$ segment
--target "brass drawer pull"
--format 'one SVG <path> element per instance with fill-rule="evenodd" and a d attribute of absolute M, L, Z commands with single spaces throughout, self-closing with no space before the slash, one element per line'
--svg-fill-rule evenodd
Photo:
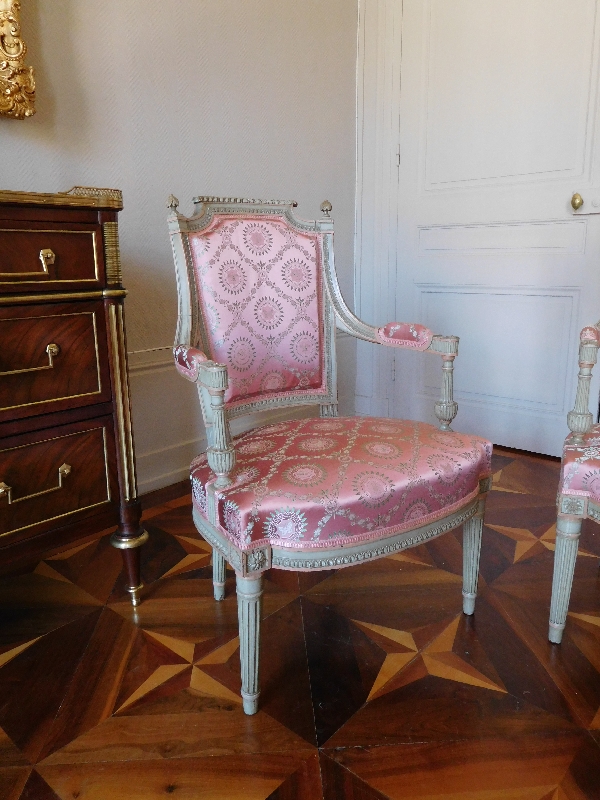
<path fill-rule="evenodd" d="M 48 266 L 55 264 L 55 256 L 54 252 L 50 249 L 42 249 L 40 252 L 39 257 L 41 261 L 44 273 L 48 274 Z"/>
<path fill-rule="evenodd" d="M 7 496 L 9 505 L 14 504 L 50 493 L 60 490 L 63 485 L 63 478 L 70 474 L 72 467 L 64 462 L 58 469 L 58 485 L 54 487 L 16 499 L 13 499 L 12 494 L 13 488 L 9 486 L 4 482 L 0 482 L 0 498 Z"/>
<path fill-rule="evenodd" d="M 37 367 L 21 369 L 3 372 L 0 373 L 0 377 L 10 375 L 52 369 L 54 365 L 53 359 L 60 353 L 60 348 L 56 343 L 51 343 L 46 346 L 45 351 L 47 353 L 49 362 L 48 365 Z"/>

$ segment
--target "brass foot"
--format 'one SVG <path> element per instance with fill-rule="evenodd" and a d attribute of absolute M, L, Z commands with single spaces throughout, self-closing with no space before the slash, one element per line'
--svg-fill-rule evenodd
<path fill-rule="evenodd" d="M 130 594 L 132 604 L 135 608 L 140 604 L 140 600 L 139 593 L 143 587 L 143 583 L 141 583 L 136 587 L 127 587 L 127 590 Z"/>

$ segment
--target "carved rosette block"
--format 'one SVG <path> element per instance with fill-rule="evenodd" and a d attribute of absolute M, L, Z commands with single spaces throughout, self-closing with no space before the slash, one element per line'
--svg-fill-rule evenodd
<path fill-rule="evenodd" d="M 238 573 L 236 577 L 240 646 L 241 678 L 241 690 L 244 712 L 249 715 L 255 714 L 258 708 L 259 690 L 259 652 L 262 585 L 262 574 L 252 577 L 243 577 Z"/>
<path fill-rule="evenodd" d="M 581 497 L 559 496 L 559 509 L 560 513 L 567 515 L 579 516 L 579 517 L 584 518 L 587 514 L 587 498 Z"/>
<path fill-rule="evenodd" d="M 21 37 L 19 13 L 21 8 L 18 0 L 0 0 L 0 114 L 20 119 L 32 116 L 35 112 L 35 84 L 33 68 L 25 66 L 24 60 L 27 49 Z"/>

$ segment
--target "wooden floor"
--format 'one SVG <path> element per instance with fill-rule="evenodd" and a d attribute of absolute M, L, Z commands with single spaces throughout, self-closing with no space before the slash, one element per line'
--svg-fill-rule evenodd
<path fill-rule="evenodd" d="M 234 577 L 229 578 L 227 599 L 219 605 L 212 600 L 210 549 L 195 533 L 188 494 L 146 510 L 151 542 L 144 550 L 145 599 L 135 615 L 124 593 L 119 554 L 104 535 L 47 557 L 26 571 L 0 579 L 0 797 L 12 800 L 153 800 L 170 796 L 184 800 L 341 800 L 405 800 L 580 800 L 600 797 L 600 528 L 590 524 L 584 529 L 566 633 L 561 647 L 548 644 L 546 637 L 552 566 L 558 461 L 497 450 L 483 542 L 480 591 L 474 619 L 461 615 L 461 534 L 452 532 L 427 545 L 370 564 L 316 575 L 268 574 L 264 606 L 262 710 L 253 719 L 243 716 L 239 698 L 239 665 Z"/>

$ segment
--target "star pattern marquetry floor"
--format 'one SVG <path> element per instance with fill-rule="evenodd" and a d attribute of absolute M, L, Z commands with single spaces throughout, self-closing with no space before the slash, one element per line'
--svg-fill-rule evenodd
<path fill-rule="evenodd" d="M 135 614 L 124 591 L 120 557 L 104 534 L 48 556 L 27 569 L 0 579 L 0 798 L 18 800 L 153 800 L 169 796 L 186 800 L 579 800 L 600 797 L 600 527 L 585 523 L 567 627 L 561 647 L 549 645 L 546 637 L 555 532 L 555 499 L 559 462 L 497 450 L 484 532 L 480 592 L 474 618 L 461 615 L 461 537 L 458 531 L 400 555 L 345 570 L 312 575 L 272 572 L 264 596 L 262 698 L 259 714 L 244 717 L 239 697 L 239 661 L 234 576 L 229 575 L 227 599 L 219 605 L 212 600 L 210 549 L 194 532 L 188 495 L 146 509 L 145 520 L 152 539 L 143 552 L 144 600 Z"/>

